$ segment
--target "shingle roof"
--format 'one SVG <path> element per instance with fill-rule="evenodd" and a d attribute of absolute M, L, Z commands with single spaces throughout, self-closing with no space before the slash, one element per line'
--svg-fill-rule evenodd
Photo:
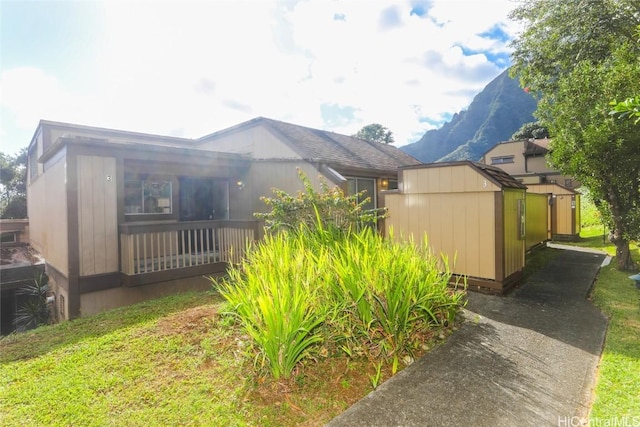
<path fill-rule="evenodd" d="M 394 171 L 403 166 L 422 164 L 420 161 L 391 145 L 363 140 L 358 138 L 261 117 L 259 117 L 228 129 L 231 130 L 261 124 L 280 136 L 283 140 L 305 160 L 318 162 L 341 168 L 366 169 L 386 171 Z"/>
<path fill-rule="evenodd" d="M 496 167 L 477 162 L 466 160 L 461 161 L 429 163 L 418 166 L 409 166 L 402 169 L 427 168 L 439 168 L 455 166 L 468 166 L 470 167 L 480 174 L 484 176 L 497 185 L 502 188 L 512 188 L 525 189 L 528 187 L 501 169 Z"/>
<path fill-rule="evenodd" d="M 495 182 L 499 184 L 503 188 L 518 188 L 525 189 L 528 187 L 501 169 L 481 163 L 475 162 L 468 162 L 475 168 L 481 170 L 483 174 L 484 174 Z"/>
<path fill-rule="evenodd" d="M 534 156 L 545 155 L 548 151 L 548 147 L 550 140 L 546 138 L 542 139 L 530 139 L 526 141 L 524 155 L 527 156 Z"/>

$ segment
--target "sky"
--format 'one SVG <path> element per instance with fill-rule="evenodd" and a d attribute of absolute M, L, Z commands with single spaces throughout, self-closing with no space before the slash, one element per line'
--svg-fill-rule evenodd
<path fill-rule="evenodd" d="M 86 1 L 58 1 L 0 0 L 0 151 L 11 155 L 29 144 L 40 119 L 155 134 L 197 138 L 260 116 L 349 135 L 369 124 L 378 122 L 393 132 L 397 146 L 415 142 L 428 130 L 437 128 L 471 103 L 474 96 L 509 66 L 509 42 L 519 30 L 507 17 L 516 0 L 337 1 L 315 0 Z"/>

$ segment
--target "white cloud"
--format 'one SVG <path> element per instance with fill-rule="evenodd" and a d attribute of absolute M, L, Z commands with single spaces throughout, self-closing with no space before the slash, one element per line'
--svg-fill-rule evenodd
<path fill-rule="evenodd" d="M 291 2 L 226 1 L 168 2 L 104 2 L 104 36 L 99 48 L 100 57 L 91 92 L 76 93 L 73 87 L 60 87 L 55 70 L 15 69 L 2 74 L 2 105 L 13 112 L 17 126 L 33 128 L 40 118 L 153 133 L 197 137 L 260 115 L 349 134 L 369 123 L 379 122 L 393 131 L 399 145 L 415 141 L 431 126 L 420 120 L 436 121 L 467 106 L 474 95 L 501 71 L 501 67 L 489 61 L 482 51 L 495 55 L 508 51 L 504 42 L 478 36 L 499 25 L 508 34 L 516 30 L 505 18 L 513 3 L 508 0 L 466 1 L 433 1 L 427 17 L 411 14 L 411 5 L 405 1 L 340 2 L 319 0 Z M 335 107 L 332 111 L 350 112 L 349 117 L 325 123 L 322 105 Z M 475 53 L 466 56 L 461 47 Z"/>

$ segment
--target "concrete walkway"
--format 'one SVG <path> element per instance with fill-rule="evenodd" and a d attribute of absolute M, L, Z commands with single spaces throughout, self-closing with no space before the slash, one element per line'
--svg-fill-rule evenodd
<path fill-rule="evenodd" d="M 436 348 L 388 381 L 329 423 L 331 427 L 346 426 L 552 426 L 577 425 L 578 418 L 585 418 L 588 414 L 596 374 L 607 326 L 606 318 L 585 298 L 606 255 L 566 248 L 562 253 L 509 296 L 499 297 L 470 293 L 463 326 L 443 345 Z"/>

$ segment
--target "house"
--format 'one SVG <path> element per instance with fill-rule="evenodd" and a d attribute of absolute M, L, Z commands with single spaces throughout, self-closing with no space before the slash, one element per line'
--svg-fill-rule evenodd
<path fill-rule="evenodd" d="M 56 315 L 61 320 L 86 315 L 170 293 L 210 286 L 203 276 L 223 273 L 229 263 L 238 261 L 248 241 L 260 239 L 262 227 L 252 214 L 265 208 L 260 196 L 270 196 L 274 187 L 292 193 L 303 188 L 296 171 L 300 168 L 316 184 L 320 176 L 351 193 L 367 189 L 373 207 L 380 206 L 379 191 L 396 186 L 398 167 L 420 163 L 392 146 L 264 118 L 257 118 L 233 127 L 196 139 L 163 136 L 47 121 L 40 121 L 28 149 L 28 179 L 27 188 L 30 244 L 43 256 L 56 301 Z"/>
<path fill-rule="evenodd" d="M 384 201 L 389 210 L 386 225 L 396 239 L 412 239 L 420 243 L 426 238 L 433 254 L 442 254 L 448 259 L 451 272 L 456 276 L 466 277 L 469 288 L 498 294 L 504 293 L 521 279 L 525 262 L 526 238 L 526 186 L 500 169 L 479 163 L 463 161 L 446 163 L 435 163 L 401 168 L 398 190 L 384 192 Z M 542 218 L 542 228 L 546 228 L 546 218 Z"/>
<path fill-rule="evenodd" d="M 528 193 L 547 194 L 549 210 L 548 216 L 549 220 L 547 233 L 549 239 L 560 240 L 575 240 L 579 238 L 580 228 L 580 193 L 576 190 L 581 184 L 572 177 L 565 175 L 549 166 L 545 156 L 549 150 L 550 139 L 545 138 L 502 142 L 497 144 L 485 153 L 481 159 L 482 163 L 498 167 L 526 185 Z"/>
<path fill-rule="evenodd" d="M 544 183 L 557 184 L 572 190 L 580 186 L 579 182 L 575 181 L 571 176 L 564 175 L 549 165 L 545 157 L 549 150 L 550 138 L 532 139 L 500 142 L 484 153 L 480 161 L 485 164 L 500 168 L 525 184 L 539 184 Z"/>

